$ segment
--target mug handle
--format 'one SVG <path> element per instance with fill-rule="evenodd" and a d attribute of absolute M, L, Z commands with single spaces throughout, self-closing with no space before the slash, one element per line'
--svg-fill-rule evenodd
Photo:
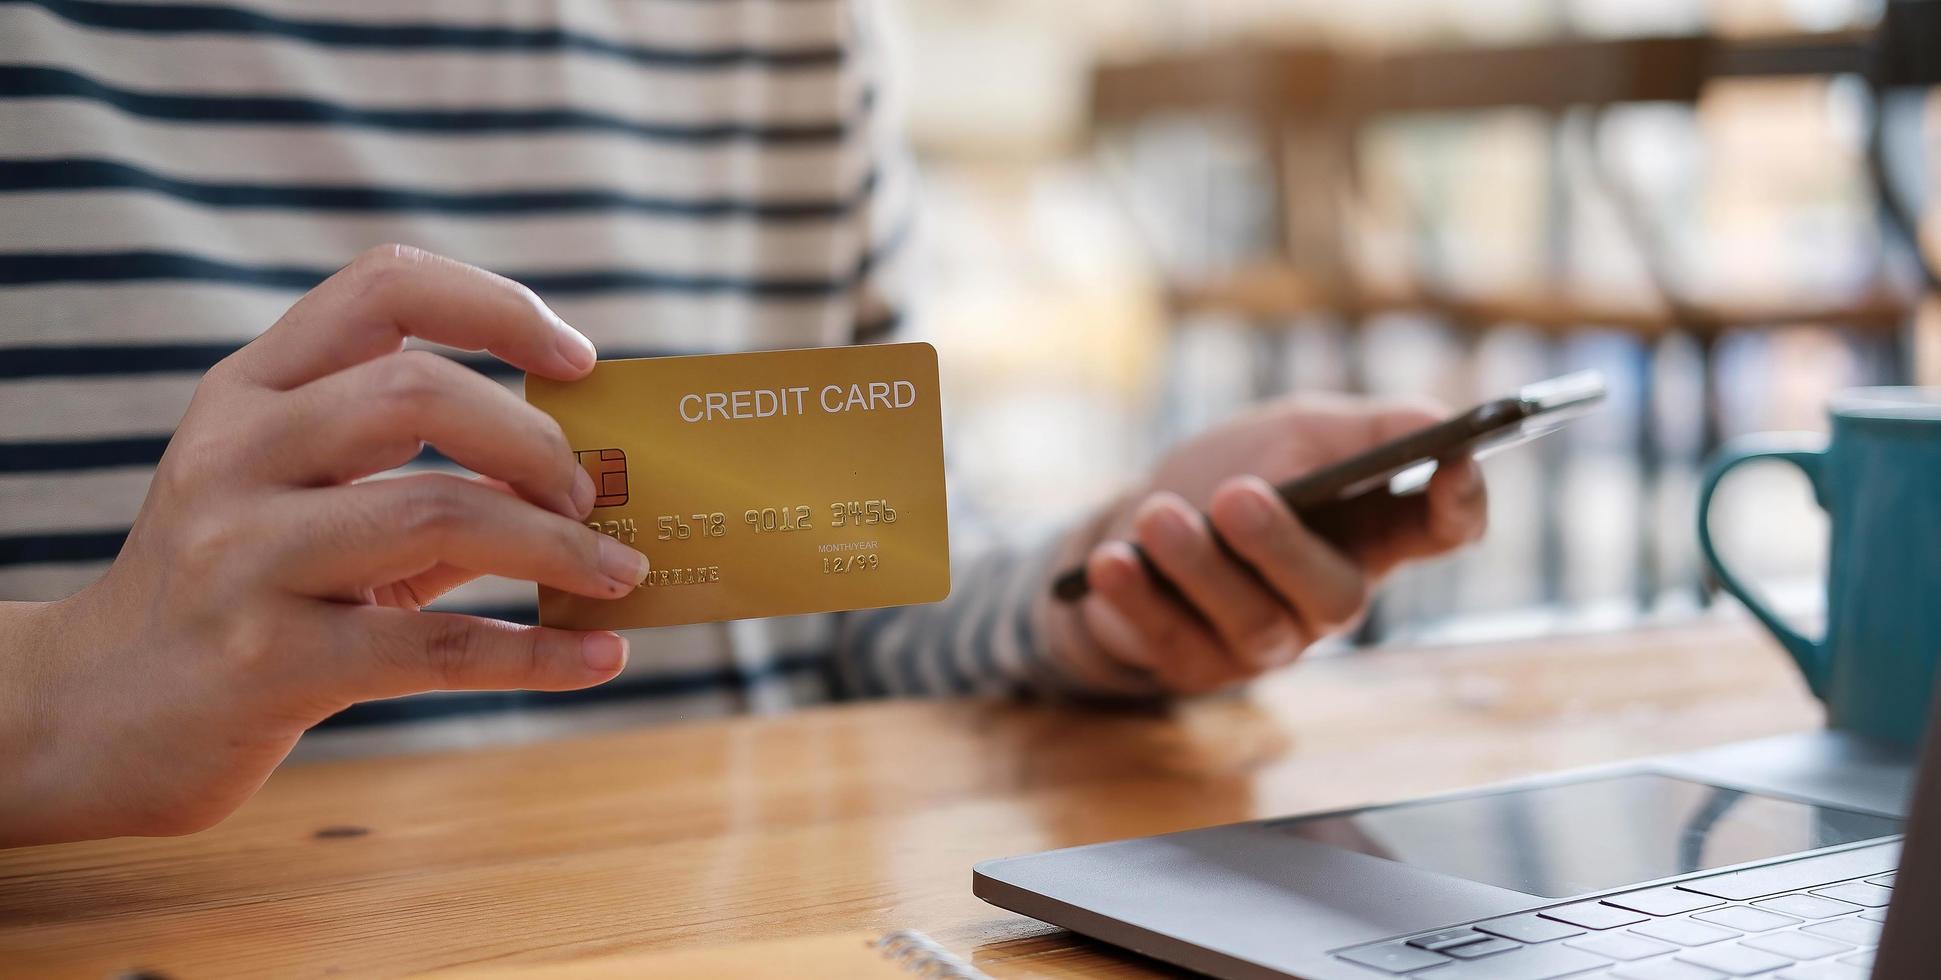
<path fill-rule="evenodd" d="M 1777 439 L 1769 436 L 1734 441 L 1717 454 L 1703 479 L 1698 499 L 1698 541 L 1702 555 L 1726 591 L 1740 600 L 1759 621 L 1766 626 L 1796 662 L 1814 695 L 1824 697 L 1829 665 L 1823 642 L 1808 638 L 1788 624 L 1750 590 L 1725 564 L 1715 548 L 1709 525 L 1711 502 L 1719 483 L 1728 472 L 1742 464 L 1758 460 L 1776 460 L 1791 463 L 1803 472 L 1814 489 L 1815 499 L 1824 510 L 1827 506 L 1821 479 L 1821 467 L 1825 458 L 1825 439 L 1818 439 L 1815 447 L 1802 446 L 1802 437 Z"/>

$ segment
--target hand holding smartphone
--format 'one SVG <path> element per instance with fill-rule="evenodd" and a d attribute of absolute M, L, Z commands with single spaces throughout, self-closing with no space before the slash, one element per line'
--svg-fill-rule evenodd
<path fill-rule="evenodd" d="M 1342 520 L 1378 498 L 1419 492 L 1427 483 L 1438 460 L 1468 455 L 1479 459 L 1554 431 L 1597 406 L 1605 396 L 1605 385 L 1599 372 L 1584 371 L 1526 386 L 1513 395 L 1483 404 L 1275 487 L 1280 499 L 1317 533 L 1327 539 Z M 1084 566 L 1062 572 L 1053 582 L 1054 597 L 1067 602 L 1079 600 L 1091 591 Z M 1170 585 L 1140 550 L 1141 563 L 1164 585 Z"/>

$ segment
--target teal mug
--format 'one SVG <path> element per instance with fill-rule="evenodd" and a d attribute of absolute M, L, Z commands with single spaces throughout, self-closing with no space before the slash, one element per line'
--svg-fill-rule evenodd
<path fill-rule="evenodd" d="M 1813 693 L 1826 705 L 1829 727 L 1912 746 L 1921 736 L 1941 648 L 1941 388 L 1859 388 L 1837 395 L 1830 404 L 1831 436 L 1809 446 L 1796 439 L 1784 445 L 1770 436 L 1730 445 L 1711 463 L 1699 496 L 1699 543 L 1704 556 L 1725 590 L 1739 599 L 1768 628 L 1797 663 Z M 1808 638 L 1781 618 L 1721 561 L 1711 538 L 1708 516 L 1720 479 L 1737 465 L 1757 460 L 1778 460 L 1796 465 L 1807 477 L 1831 524 L 1825 629 L 1821 638 Z"/>

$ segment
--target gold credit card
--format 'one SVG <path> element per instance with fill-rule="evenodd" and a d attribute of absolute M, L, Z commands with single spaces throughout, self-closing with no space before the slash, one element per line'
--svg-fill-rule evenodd
<path fill-rule="evenodd" d="M 937 358 L 930 344 L 914 343 L 713 355 L 602 361 L 582 380 L 566 383 L 528 375 L 526 399 L 558 421 L 583 467 L 594 477 L 597 497 L 587 524 L 646 553 L 653 567 L 646 581 L 628 596 L 604 601 L 540 587 L 540 621 L 547 626 L 573 629 L 624 629 L 932 602 L 949 594 L 949 566 Z"/>

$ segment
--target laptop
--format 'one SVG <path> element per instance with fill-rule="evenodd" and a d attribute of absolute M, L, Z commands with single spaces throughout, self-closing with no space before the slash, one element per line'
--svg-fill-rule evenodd
<path fill-rule="evenodd" d="M 1930 723 L 1910 814 L 1909 783 L 1917 768 L 1912 753 L 1830 731 L 1768 739 L 1387 805 L 1252 822 L 988 861 L 975 867 L 973 893 L 988 902 L 1181 967 L 1224 978 L 1296 977 L 1311 980 L 1705 980 L 1750 976 L 1768 980 L 1908 980 L 1941 975 L 1941 725 Z"/>

